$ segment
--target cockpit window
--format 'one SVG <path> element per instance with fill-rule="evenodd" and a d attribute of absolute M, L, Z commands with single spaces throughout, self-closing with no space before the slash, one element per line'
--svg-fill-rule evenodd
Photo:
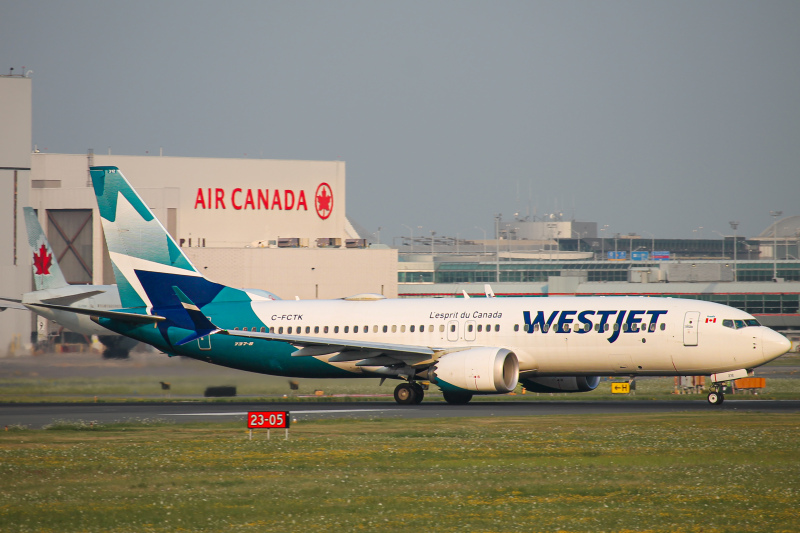
<path fill-rule="evenodd" d="M 761 325 L 757 319 L 749 319 L 745 320 L 747 326 L 761 326 Z"/>
<path fill-rule="evenodd" d="M 722 321 L 722 325 L 725 327 L 732 328 L 733 330 L 734 326 L 733 320 L 729 319 L 725 319 Z"/>
<path fill-rule="evenodd" d="M 737 329 L 738 329 L 746 327 L 745 324 L 744 320 L 734 320 L 736 330 Z"/>

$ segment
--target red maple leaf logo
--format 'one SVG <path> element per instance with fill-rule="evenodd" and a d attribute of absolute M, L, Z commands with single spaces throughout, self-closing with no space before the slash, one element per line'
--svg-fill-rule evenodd
<path fill-rule="evenodd" d="M 48 253 L 46 247 L 42 244 L 38 253 L 34 252 L 33 260 L 37 275 L 50 275 L 49 269 L 52 264 L 52 255 Z"/>
<path fill-rule="evenodd" d="M 333 196 L 331 187 L 326 183 L 321 183 L 318 187 L 315 195 L 317 215 L 322 219 L 326 219 L 331 215 L 332 211 Z"/>

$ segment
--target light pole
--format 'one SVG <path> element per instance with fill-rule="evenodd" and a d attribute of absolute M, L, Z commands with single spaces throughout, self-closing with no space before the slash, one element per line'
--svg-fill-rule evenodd
<path fill-rule="evenodd" d="M 737 280 L 737 251 L 738 245 L 736 231 L 739 225 L 739 221 L 730 221 L 729 223 L 734 232 L 734 245 L 733 243 L 734 249 L 734 282 L 738 281 Z"/>
<path fill-rule="evenodd" d="M 475 228 L 480 230 L 482 231 L 484 236 L 483 245 L 483 255 L 486 255 L 486 247 L 487 233 L 485 229 L 475 226 Z"/>
<path fill-rule="evenodd" d="M 610 226 L 606 224 L 599 230 L 602 232 L 601 239 L 601 260 L 605 260 L 605 253 L 604 249 L 605 237 L 605 232 L 608 228 Z"/>
<path fill-rule="evenodd" d="M 413 253 L 413 228 L 410 226 L 404 224 L 400 224 L 404 227 L 408 229 L 409 229 L 410 235 L 410 240 L 411 250 Z"/>
<path fill-rule="evenodd" d="M 782 210 L 776 211 L 770 211 L 770 214 L 773 218 L 773 261 L 773 281 L 777 281 L 777 218 L 782 215 Z"/>
<path fill-rule="evenodd" d="M 495 218 L 496 228 L 496 282 L 499 283 L 500 279 L 500 269 L 499 264 L 500 260 L 499 256 L 500 246 L 500 242 L 499 227 L 502 214 L 497 214 Z"/>

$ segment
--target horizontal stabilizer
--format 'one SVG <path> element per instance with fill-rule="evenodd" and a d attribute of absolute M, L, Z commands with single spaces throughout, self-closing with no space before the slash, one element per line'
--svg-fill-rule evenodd
<path fill-rule="evenodd" d="M 163 316 L 143 314 L 120 311 L 113 311 L 82 308 L 61 305 L 38 303 L 36 304 L 26 304 L 26 307 L 34 308 L 39 307 L 71 312 L 86 315 L 93 317 L 104 318 L 133 323 L 153 323 L 166 320 Z"/>
<path fill-rule="evenodd" d="M 105 293 L 105 290 L 95 290 L 91 291 L 87 291 L 65 296 L 50 298 L 42 300 L 42 303 L 68 306 L 85 299 L 90 298 L 96 295 Z"/>
<path fill-rule="evenodd" d="M 200 311 L 199 307 L 192 302 L 179 287 L 173 285 L 172 289 L 180 301 L 183 308 L 189 316 L 194 326 L 195 331 L 185 338 L 175 344 L 178 346 L 183 345 L 200 338 L 220 332 L 222 330 L 217 327 Z"/>

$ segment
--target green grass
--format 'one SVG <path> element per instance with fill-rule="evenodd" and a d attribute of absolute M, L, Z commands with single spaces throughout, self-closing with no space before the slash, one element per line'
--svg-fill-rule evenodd
<path fill-rule="evenodd" d="M 261 430 L 251 442 L 241 424 L 173 425 L 155 422 L 93 426 L 61 424 L 57 431 L 13 429 L 0 435 L 0 529 L 11 531 L 391 531 L 421 529 L 436 531 L 691 532 L 800 531 L 800 415 L 725 412 L 709 414 L 620 415 L 423 420 L 321 421 L 295 424 L 287 442 L 278 430 L 269 441 Z"/>

